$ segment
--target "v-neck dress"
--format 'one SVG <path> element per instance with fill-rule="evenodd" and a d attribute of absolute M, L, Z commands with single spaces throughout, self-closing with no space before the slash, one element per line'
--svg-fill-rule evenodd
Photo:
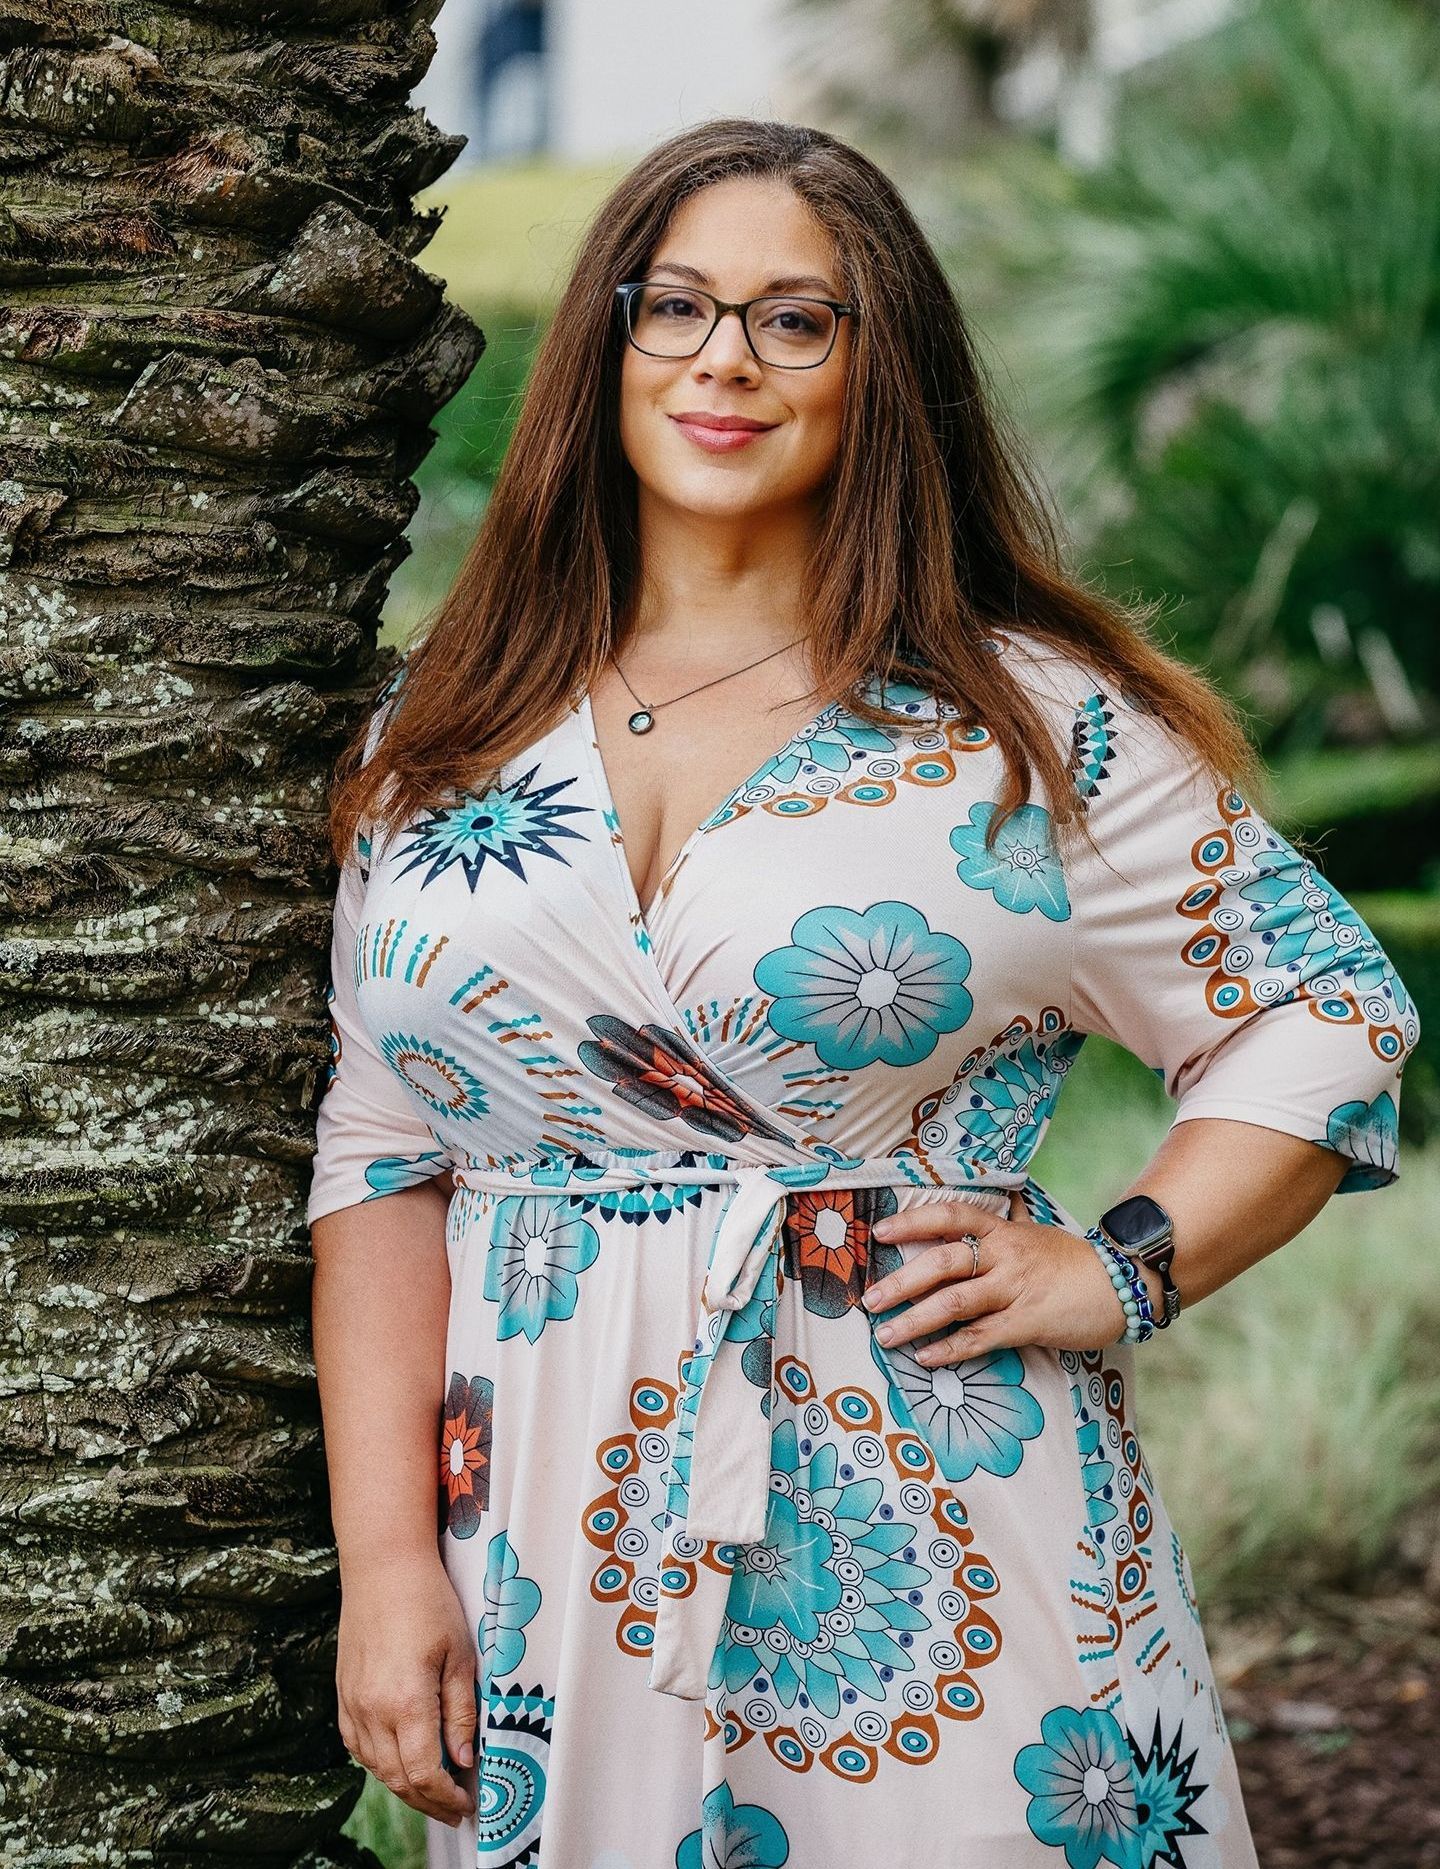
<path fill-rule="evenodd" d="M 587 703 L 569 710 L 481 795 L 464 796 L 373 842 L 361 833 L 339 879 L 331 963 L 332 1065 L 320 1107 L 308 1220 L 452 1173 L 446 1235 L 452 1285 L 436 1455 L 442 1556 L 476 1639 L 477 1815 L 458 1830 L 427 1822 L 429 1864 L 587 1869 L 865 1869 L 906 1857 L 950 1869 L 1253 1869 L 1256 1862 L 1186 1559 L 1138 1439 L 1131 1350 L 1006 1349 L 935 1369 L 877 1341 L 862 1292 L 926 1244 L 883 1245 L 870 1234 L 877 1216 L 937 1198 L 1083 1232 L 1027 1170 L 1086 1034 L 1104 1033 L 1150 1066 L 1185 1119 L 1234 1118 L 1323 1144 L 1347 1158 L 1340 1192 L 1377 1189 L 1395 1180 L 1400 1072 L 1420 1030 L 1412 997 L 1356 910 L 1241 794 L 1204 776 L 1157 719 L 1089 666 L 1009 630 L 987 638 L 1073 749 L 1069 771 L 1099 845 L 1060 855 L 1039 787 L 985 847 L 1004 769 L 990 732 L 917 688 L 885 688 L 891 727 L 828 705 L 695 829 L 642 914 Z M 403 695 L 403 662 L 372 716 L 369 754 Z"/>

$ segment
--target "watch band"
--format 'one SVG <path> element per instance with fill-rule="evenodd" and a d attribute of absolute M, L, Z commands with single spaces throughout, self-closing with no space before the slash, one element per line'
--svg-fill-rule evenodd
<path fill-rule="evenodd" d="M 1166 1328 L 1179 1314 L 1181 1306 L 1180 1293 L 1171 1275 L 1169 1258 L 1162 1263 L 1158 1263 L 1156 1267 L 1161 1278 L 1163 1303 L 1162 1314 L 1156 1317 L 1155 1324 L 1157 1329 Z"/>
<path fill-rule="evenodd" d="M 1166 1328 L 1179 1315 L 1182 1299 L 1170 1271 L 1174 1250 L 1172 1221 L 1167 1211 L 1149 1195 L 1139 1194 L 1130 1196 L 1107 1209 L 1096 1224 L 1109 1244 L 1138 1264 L 1153 1268 L 1159 1274 L 1162 1291 L 1162 1303 L 1157 1309 L 1155 1328 Z"/>

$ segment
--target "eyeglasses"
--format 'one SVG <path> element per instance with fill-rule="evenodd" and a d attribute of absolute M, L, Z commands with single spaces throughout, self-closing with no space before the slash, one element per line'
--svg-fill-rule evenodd
<path fill-rule="evenodd" d="M 678 359 L 698 355 L 724 314 L 737 312 L 751 350 L 764 365 L 790 369 L 815 368 L 827 359 L 833 347 L 842 317 L 860 318 L 858 306 L 822 298 L 768 295 L 740 303 L 725 302 L 698 288 L 640 280 L 621 283 L 615 292 L 623 302 L 627 340 L 645 355 Z"/>

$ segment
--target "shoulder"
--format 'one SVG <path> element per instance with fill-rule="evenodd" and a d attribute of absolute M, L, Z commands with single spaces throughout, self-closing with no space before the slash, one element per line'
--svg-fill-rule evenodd
<path fill-rule="evenodd" d="M 990 653 L 1002 658 L 1007 672 L 1037 702 L 1072 711 L 1096 694 L 1119 700 L 1117 685 L 1100 667 L 1077 649 L 1064 648 L 1016 629 L 992 628 L 984 641 Z"/>
<path fill-rule="evenodd" d="M 397 661 L 388 670 L 372 702 L 372 709 L 368 723 L 362 764 L 369 761 L 377 748 L 386 726 L 398 707 L 414 647 L 413 643 L 401 648 Z"/>
<path fill-rule="evenodd" d="M 1213 797 L 1219 781 L 1209 773 L 1188 741 L 1147 699 L 1081 651 L 1044 642 L 1020 632 L 995 630 L 991 634 L 1002 642 L 1007 665 L 1061 736 L 1068 738 L 1070 767 L 1075 788 L 1089 816 L 1093 807 L 1133 800 L 1142 811 L 1148 800 L 1158 807 L 1162 798 L 1199 791 Z"/>
<path fill-rule="evenodd" d="M 1101 672 L 1077 656 L 1025 635 L 1022 631 L 994 626 L 980 640 L 981 647 L 990 655 L 1003 658 L 1007 671 L 1041 707 L 1068 714 L 1103 686 Z M 865 685 L 867 698 L 880 703 L 890 712 L 920 720 L 946 719 L 958 712 L 927 686 L 918 686 L 896 679 L 884 679 L 876 672 Z"/>

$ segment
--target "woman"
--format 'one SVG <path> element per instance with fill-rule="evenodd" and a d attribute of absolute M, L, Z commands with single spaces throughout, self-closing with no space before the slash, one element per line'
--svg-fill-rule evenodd
<path fill-rule="evenodd" d="M 805 127 L 725 119 L 679 134 L 636 165 L 595 216 L 538 357 L 501 478 L 454 592 L 341 766 L 332 1001 L 335 1047 L 308 1210 L 316 1258 L 314 1325 L 343 1589 L 338 1671 L 341 1734 L 353 1754 L 428 1817 L 430 1861 L 604 1869 L 860 1865 L 913 1857 L 961 1869 L 1215 1869 L 1256 1862 L 1184 1560 L 1134 1432 L 1131 1347 L 1299 1232 L 1330 1196 L 1394 1180 L 1399 1073 L 1419 1028 L 1406 988 L 1355 911 L 1233 786 L 1254 764 L 1234 715 L 1209 686 L 1062 570 L 1040 499 L 986 404 L 967 330 L 934 257 L 891 182 L 855 150 Z M 1092 1031 L 1134 1050 L 1180 1103 L 1166 1141 L 1091 1236 L 1026 1171 L 1074 1054 Z"/>

